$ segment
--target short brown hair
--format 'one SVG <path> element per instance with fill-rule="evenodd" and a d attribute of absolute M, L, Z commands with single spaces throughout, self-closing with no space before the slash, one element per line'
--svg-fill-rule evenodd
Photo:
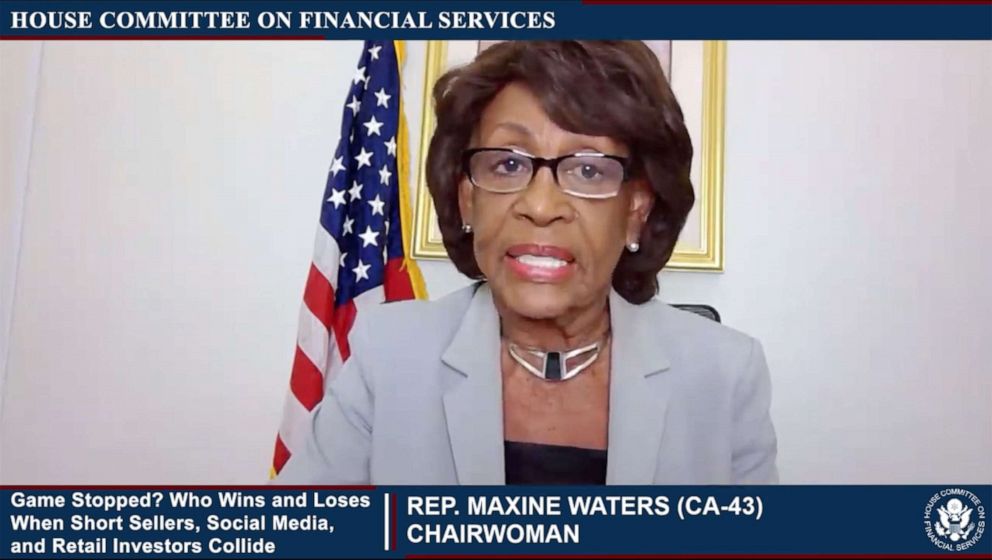
<path fill-rule="evenodd" d="M 623 253 L 613 274 L 613 288 L 631 303 L 644 303 L 658 292 L 657 275 L 670 257 L 695 198 L 689 176 L 693 148 L 680 107 L 653 52 L 641 41 L 517 41 L 497 43 L 483 51 L 472 63 L 448 71 L 436 83 L 433 90 L 437 126 L 431 141 L 426 162 L 427 185 L 434 201 L 444 245 L 457 269 L 471 278 L 483 277 L 474 255 L 471 236 L 463 233 L 458 201 L 458 185 L 462 178 L 461 158 L 487 105 L 505 85 L 515 81 L 526 84 L 540 101 L 545 112 L 560 128 L 580 134 L 609 137 L 626 144 L 632 152 L 631 177 L 644 179 L 657 197 L 640 237 L 640 251 Z"/>

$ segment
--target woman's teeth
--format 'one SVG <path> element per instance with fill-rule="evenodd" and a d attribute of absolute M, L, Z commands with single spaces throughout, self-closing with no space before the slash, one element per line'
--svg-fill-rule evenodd
<path fill-rule="evenodd" d="M 525 265 L 551 269 L 558 268 L 565 266 L 568 264 L 567 262 L 553 257 L 529 255 L 525 255 L 516 256 L 517 261 Z"/>

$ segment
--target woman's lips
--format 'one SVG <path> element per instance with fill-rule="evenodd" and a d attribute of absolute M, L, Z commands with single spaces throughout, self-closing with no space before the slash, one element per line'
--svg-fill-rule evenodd
<path fill-rule="evenodd" d="M 550 283 L 563 281 L 570 277 L 575 271 L 576 267 L 572 253 L 566 249 L 555 246 L 531 244 L 519 244 L 510 247 L 506 253 L 505 259 L 508 268 L 518 276 L 525 280 L 542 283 Z"/>

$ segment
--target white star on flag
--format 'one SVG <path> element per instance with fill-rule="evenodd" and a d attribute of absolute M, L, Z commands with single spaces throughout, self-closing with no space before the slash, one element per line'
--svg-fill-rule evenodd
<path fill-rule="evenodd" d="M 356 73 L 353 79 L 353 84 L 358 84 L 358 82 L 364 82 L 367 87 L 368 77 L 365 73 L 365 66 L 360 66 L 356 71 Z"/>
<path fill-rule="evenodd" d="M 344 233 L 347 234 L 353 233 L 353 226 L 355 220 L 349 216 L 345 220 L 343 226 Z"/>
<path fill-rule="evenodd" d="M 384 88 L 379 88 L 381 89 L 373 94 L 376 96 L 377 102 L 377 107 L 381 106 L 388 109 L 388 101 L 392 96 L 386 94 Z"/>
<path fill-rule="evenodd" d="M 340 257 L 339 262 L 339 266 L 344 268 L 345 264 L 345 260 L 347 256 L 347 252 L 343 252 Z"/>
<path fill-rule="evenodd" d="M 364 186 L 360 184 L 356 181 L 353 181 L 353 187 L 348 191 L 352 201 L 361 199 L 361 193 Z"/>
<path fill-rule="evenodd" d="M 383 165 L 379 172 L 380 180 L 383 185 L 388 185 L 391 175 L 392 175 L 387 166 Z"/>
<path fill-rule="evenodd" d="M 356 276 L 356 282 L 357 282 L 363 279 L 369 279 L 368 272 L 370 265 L 364 264 L 360 258 L 358 264 L 355 268 L 352 269 Z"/>
<path fill-rule="evenodd" d="M 378 233 L 372 230 L 370 226 L 367 226 L 365 232 L 359 235 L 363 242 L 363 248 L 369 245 L 378 246 L 377 239 Z"/>
<path fill-rule="evenodd" d="M 374 114 L 368 122 L 362 124 L 368 129 L 368 136 L 380 135 L 380 130 L 384 123 L 376 121 Z"/>
<path fill-rule="evenodd" d="M 395 140 L 395 136 L 392 136 L 389 141 L 385 142 L 385 146 L 387 147 L 388 154 L 392 156 L 396 156 L 396 151 L 397 145 Z"/>
<path fill-rule="evenodd" d="M 353 116 L 358 114 L 357 113 L 360 109 L 361 103 L 356 96 L 353 96 L 351 102 L 345 105 L 353 111 Z"/>
<path fill-rule="evenodd" d="M 372 215 L 384 215 L 384 211 L 383 211 L 385 203 L 381 200 L 379 195 L 377 194 L 375 198 L 367 203 L 372 207 Z"/>
<path fill-rule="evenodd" d="M 345 204 L 346 202 L 344 198 L 345 192 L 344 190 L 332 190 L 332 195 L 326 201 L 334 204 L 335 208 L 337 208 L 341 205 Z"/>
<path fill-rule="evenodd" d="M 336 175 L 337 172 L 342 171 L 346 169 L 343 163 L 343 157 L 336 157 L 333 161 L 330 170 L 332 177 Z"/>
<path fill-rule="evenodd" d="M 367 152 L 363 146 L 360 151 L 360 152 L 355 158 L 358 166 L 357 169 L 360 169 L 364 166 L 371 166 L 371 158 L 373 154 L 372 152 Z"/>
<path fill-rule="evenodd" d="M 379 56 L 379 52 L 381 49 L 383 47 L 378 45 L 366 50 L 370 53 L 372 60 L 378 60 Z"/>

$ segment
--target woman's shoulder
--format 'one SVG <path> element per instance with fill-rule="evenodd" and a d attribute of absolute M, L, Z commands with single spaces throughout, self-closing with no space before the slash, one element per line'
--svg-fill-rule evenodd
<path fill-rule="evenodd" d="M 739 369 L 742 364 L 750 361 L 755 353 L 762 351 L 760 343 L 751 335 L 694 312 L 681 309 L 660 300 L 652 300 L 642 305 L 642 327 L 653 331 L 651 337 L 660 345 L 664 347 L 664 351 L 673 361 L 693 368 L 718 366 L 718 369 Z"/>
<path fill-rule="evenodd" d="M 452 337 L 472 299 L 474 292 L 474 285 L 456 291 L 435 300 L 407 300 L 385 303 L 364 308 L 358 311 L 354 325 L 349 337 L 353 351 L 367 350 L 378 356 L 401 356 L 408 358 L 414 354 L 438 353 Z"/>
<path fill-rule="evenodd" d="M 475 286 L 469 286 L 454 291 L 435 300 L 418 299 L 387 302 L 362 310 L 368 325 L 373 326 L 379 331 L 427 334 L 423 332 L 427 326 L 441 327 L 446 325 L 457 326 L 457 322 L 468 306 L 474 294 Z"/>
<path fill-rule="evenodd" d="M 643 321 L 656 327 L 667 337 L 695 339 L 710 345 L 714 343 L 731 345 L 748 344 L 753 340 L 751 336 L 741 331 L 726 325 L 715 319 L 656 298 L 638 306 Z"/>

